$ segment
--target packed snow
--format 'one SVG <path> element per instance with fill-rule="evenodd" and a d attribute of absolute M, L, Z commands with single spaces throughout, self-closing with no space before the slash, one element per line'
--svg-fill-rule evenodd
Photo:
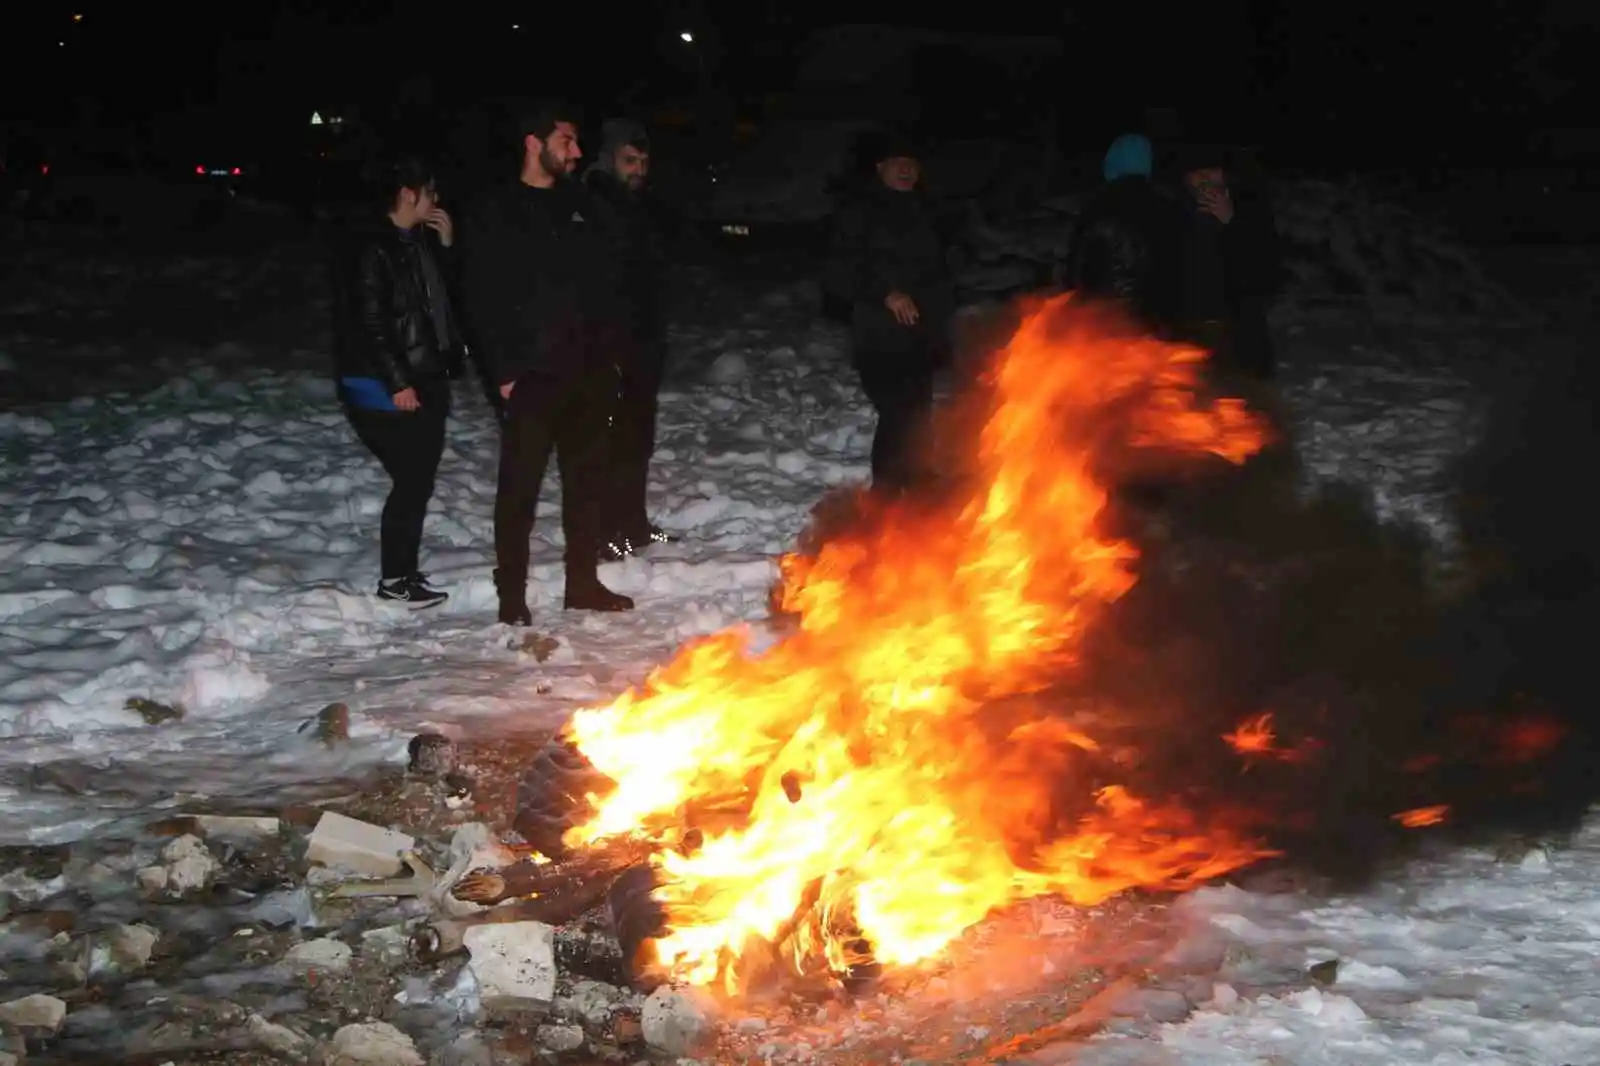
<path fill-rule="evenodd" d="M 633 615 L 589 616 L 560 612 L 559 491 L 552 468 L 537 528 L 532 597 L 536 629 L 561 643 L 544 662 L 493 623 L 491 522 L 497 426 L 484 401 L 462 384 L 426 534 L 424 566 L 452 598 L 441 610 L 416 615 L 376 603 L 377 520 L 388 482 L 350 433 L 325 376 L 249 356 L 254 339 L 240 337 L 241 359 L 179 370 L 153 389 L 87 387 L 69 402 L 8 403 L 0 416 L 0 739 L 0 844 L 60 842 L 111 831 L 196 800 L 270 798 L 401 758 L 414 732 L 559 721 L 575 707 L 611 699 L 690 637 L 742 622 L 761 627 L 777 554 L 791 546 L 822 493 L 865 478 L 872 417 L 849 372 L 841 329 L 820 319 L 802 288 L 782 287 L 727 325 L 676 327 L 651 488 L 654 518 L 687 538 L 601 572 L 604 580 L 640 601 Z M 1600 986 L 1591 973 L 1600 915 L 1593 889 L 1600 838 L 1589 829 L 1570 846 L 1508 862 L 1474 851 L 1439 853 L 1351 897 L 1205 889 L 1180 906 L 1244 946 L 1235 970 L 1186 1021 L 1036 1053 L 1037 1062 L 1230 1064 L 1571 1063 L 1600 1061 Z M 1314 479 L 1360 482 L 1385 516 L 1417 522 L 1449 544 L 1449 467 L 1472 443 L 1483 412 L 1468 369 L 1493 341 L 1457 330 L 1369 331 L 1298 312 L 1278 321 L 1287 397 L 1304 463 Z M 299 731 L 323 704 L 348 702 L 355 744 L 328 749 Z M 1333 958 L 1341 963 L 1331 987 L 1274 988 L 1286 975 Z M 132 696 L 183 705 L 183 718 L 153 726 L 125 707 Z M 184 284 L 206 284 L 189 261 Z M 17 370 L 7 354 L 0 383 Z"/>
<path fill-rule="evenodd" d="M 1600 929 L 1600 900 L 1593 877 L 1600 864 L 1600 831 L 1590 826 L 1560 851 L 1536 846 L 1517 855 L 1461 850 L 1418 861 L 1377 887 L 1349 896 L 1257 895 L 1230 888 L 1200 890 L 1181 902 L 1192 917 L 1215 928 L 1230 943 L 1230 958 L 1207 1004 L 1180 1024 L 1162 1025 L 1149 1040 L 1108 1035 L 1069 1057 L 1043 1054 L 1029 1061 L 1099 1066 L 1232 1066 L 1243 1063 L 1283 1066 L 1390 1066 L 1397 1063 L 1455 1066 L 1473 1063 L 1580 1065 L 1600 1057 L 1600 977 L 1592 963 Z M 1331 961 L 1332 983 L 1275 994 L 1251 994 L 1251 986 L 1272 985 Z"/>

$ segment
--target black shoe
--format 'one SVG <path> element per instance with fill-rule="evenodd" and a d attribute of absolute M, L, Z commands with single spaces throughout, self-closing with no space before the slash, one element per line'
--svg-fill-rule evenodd
<path fill-rule="evenodd" d="M 679 535 L 669 532 L 654 524 L 647 524 L 629 535 L 629 539 L 635 544 L 643 547 L 649 544 L 662 544 L 675 543 L 682 539 Z"/>
<path fill-rule="evenodd" d="M 604 538 L 597 552 L 600 562 L 614 562 L 621 561 L 635 554 L 636 549 L 632 541 L 626 537 L 619 534 Z"/>
<path fill-rule="evenodd" d="M 614 533 L 603 541 L 599 550 L 599 556 L 602 561 L 619 561 L 639 554 L 653 544 L 677 543 L 681 538 L 652 524 L 647 524 L 631 531 Z"/>
<path fill-rule="evenodd" d="M 597 581 L 592 583 L 586 582 L 576 586 L 569 585 L 564 598 L 564 608 L 568 610 L 581 610 L 603 612 L 624 612 L 634 610 L 635 603 L 630 597 L 611 591 Z"/>
<path fill-rule="evenodd" d="M 436 606 L 448 599 L 448 594 L 429 587 L 417 577 L 398 578 L 381 581 L 376 594 L 380 600 L 404 604 L 412 609 L 422 609 Z"/>

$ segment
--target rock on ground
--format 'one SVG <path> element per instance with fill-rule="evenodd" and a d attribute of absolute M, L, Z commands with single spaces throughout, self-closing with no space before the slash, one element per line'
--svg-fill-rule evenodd
<path fill-rule="evenodd" d="M 345 973 L 350 969 L 353 955 L 352 949 L 341 941 L 331 938 L 323 938 L 297 944 L 291 948 L 285 957 L 286 964 L 296 972 L 321 971 L 332 973 Z"/>
<path fill-rule="evenodd" d="M 325 1066 L 426 1066 L 425 1061 L 416 1049 L 411 1038 L 388 1023 L 373 1022 L 344 1026 L 335 1033 L 328 1046 L 324 1061 Z"/>
<path fill-rule="evenodd" d="M 54 1036 L 61 1029 L 68 1011 L 64 1001 L 53 996 L 42 994 L 37 994 L 0 1004 L 0 1022 L 19 1030 L 27 1037 Z"/>
<path fill-rule="evenodd" d="M 541 922 L 516 922 L 479 925 L 468 929 L 464 935 L 464 943 L 471 956 L 470 968 L 479 988 L 480 997 L 486 1005 L 515 1006 L 554 1003 L 557 970 L 554 952 L 554 928 Z"/>
<path fill-rule="evenodd" d="M 663 986 L 654 992 L 646 999 L 641 1016 L 644 1040 L 650 1047 L 675 1055 L 688 1055 L 702 1044 L 711 1034 L 713 1004 L 706 993 L 694 988 L 679 989 Z"/>

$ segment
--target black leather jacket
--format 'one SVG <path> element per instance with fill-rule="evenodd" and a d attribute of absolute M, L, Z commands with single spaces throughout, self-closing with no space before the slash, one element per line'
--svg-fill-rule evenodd
<path fill-rule="evenodd" d="M 339 377 L 364 377 L 382 380 L 391 392 L 433 384 L 459 373 L 464 349 L 448 295 L 448 253 L 429 229 L 406 232 L 384 220 L 353 234 L 337 251 L 334 269 L 335 361 Z M 432 255 L 437 281 L 443 288 L 444 343 L 428 288 L 429 274 L 421 257 Z"/>
<path fill-rule="evenodd" d="M 1142 324 L 1153 327 L 1171 326 L 1177 318 L 1183 262 L 1185 216 L 1180 205 L 1160 192 L 1147 178 L 1125 177 L 1106 185 L 1086 204 L 1075 234 L 1065 281 L 1086 296 L 1110 300 L 1121 305 Z"/>

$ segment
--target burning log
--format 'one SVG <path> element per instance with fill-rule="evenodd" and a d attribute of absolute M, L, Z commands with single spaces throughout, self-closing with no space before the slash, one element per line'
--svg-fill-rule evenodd
<path fill-rule="evenodd" d="M 557 859 L 567 853 L 562 838 L 568 830 L 581 823 L 595 812 L 590 796 L 603 797 L 616 787 L 611 779 L 600 773 L 565 735 L 556 735 L 536 755 L 518 787 L 518 812 L 513 825 L 526 841 L 544 855 Z"/>
<path fill-rule="evenodd" d="M 537 863 L 525 860 L 499 870 L 481 870 L 468 873 L 451 890 L 456 899 L 490 906 L 517 897 L 549 898 L 559 894 L 570 894 L 574 886 L 599 882 L 602 894 L 617 875 L 645 860 L 656 848 L 651 842 L 629 838 L 622 838 L 586 851 L 564 861 Z"/>
<path fill-rule="evenodd" d="M 646 865 L 639 865 L 622 873 L 610 887 L 606 897 L 613 931 L 620 947 L 622 961 L 630 982 L 642 991 L 652 991 L 663 977 L 656 970 L 656 958 L 653 942 L 667 931 L 667 915 L 660 902 L 652 894 L 658 886 L 655 869 Z"/>

